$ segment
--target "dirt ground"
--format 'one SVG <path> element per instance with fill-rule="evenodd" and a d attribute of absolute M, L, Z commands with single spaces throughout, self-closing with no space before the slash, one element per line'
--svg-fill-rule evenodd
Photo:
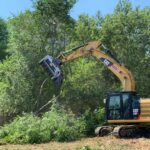
<path fill-rule="evenodd" d="M 71 142 L 66 142 L 62 143 L 58 142 L 50 142 L 45 144 L 21 145 L 9 145 L 11 144 L 6 145 L 2 145 L 0 146 L 0 150 L 150 150 L 150 139 L 141 138 L 135 139 L 118 139 L 114 137 L 110 136 L 106 137 L 102 137 L 86 138 L 77 141 Z"/>

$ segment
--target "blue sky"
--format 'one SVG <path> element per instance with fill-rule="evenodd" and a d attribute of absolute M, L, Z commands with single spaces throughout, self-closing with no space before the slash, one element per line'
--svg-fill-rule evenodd
<path fill-rule="evenodd" d="M 78 0 L 78 1 L 75 5 L 73 9 L 72 9 L 70 13 L 73 18 L 77 19 L 79 15 L 79 14 L 84 13 L 90 15 L 95 15 L 95 14 L 98 10 L 100 11 L 102 15 L 106 15 L 108 13 L 112 13 L 115 7 L 119 0 Z M 26 9 L 32 9 L 32 4 L 31 0 L 0 0 L 0 17 L 6 19 L 12 16 L 12 14 L 16 15 L 20 12 L 22 12 Z M 142 8 L 146 7 L 150 7 L 150 0 L 129 0 L 132 2 L 133 6 L 134 7 L 138 5 Z"/>

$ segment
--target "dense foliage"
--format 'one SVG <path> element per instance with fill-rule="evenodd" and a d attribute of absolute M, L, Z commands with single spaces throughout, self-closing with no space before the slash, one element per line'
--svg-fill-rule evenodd
<path fill-rule="evenodd" d="M 9 142 L 35 143 L 44 142 L 53 139 L 60 141 L 73 140 L 84 135 L 92 135 L 95 126 L 103 122 L 102 116 L 104 112 L 103 108 L 99 110 L 99 106 L 103 107 L 103 99 L 108 91 L 121 90 L 121 85 L 119 80 L 108 70 L 100 63 L 92 57 L 81 58 L 75 61 L 67 63 L 63 66 L 64 80 L 63 85 L 59 88 L 54 85 L 47 75 L 38 64 L 41 58 L 47 54 L 56 56 L 62 51 L 76 47 L 89 41 L 96 40 L 102 41 L 104 45 L 113 51 L 117 56 L 117 58 L 127 66 L 134 76 L 138 93 L 144 97 L 150 97 L 149 88 L 150 90 L 150 39 L 150 24 L 149 20 L 150 16 L 150 8 L 141 9 L 137 7 L 133 10 L 131 3 L 126 0 L 120 0 L 113 13 L 102 17 L 99 11 L 93 18 L 81 13 L 77 21 L 72 18 L 69 13 L 76 2 L 75 0 L 33 0 L 34 11 L 27 10 L 17 16 L 10 18 L 6 21 L 0 19 L 0 107 L 0 113 L 10 119 L 18 115 L 27 114 L 22 117 L 17 117 L 11 124 L 4 126 L 0 132 L 0 137 L 5 139 Z M 57 97 L 57 103 L 64 108 L 62 112 L 56 112 L 51 110 L 52 101 L 53 97 Z M 32 114 L 38 114 L 44 113 L 41 119 Z M 81 134 L 74 131 L 81 125 Z M 68 109 L 71 113 L 67 114 Z M 80 121 L 75 118 L 79 117 Z"/>
<path fill-rule="evenodd" d="M 43 114 L 40 118 L 36 116 L 32 113 L 28 114 L 24 114 L 21 116 L 16 117 L 10 124 L 6 124 L 5 126 L 0 129 L 0 138 L 3 139 L 3 142 L 14 143 L 36 143 L 47 142 L 51 140 L 62 141 L 70 141 L 78 139 L 84 136 L 85 136 L 89 135 L 89 131 L 92 131 L 92 135 L 95 127 L 95 122 L 100 124 L 100 120 L 101 122 L 103 117 L 100 113 L 104 110 L 100 109 L 92 115 L 92 112 L 87 112 L 86 114 L 79 118 L 76 117 L 71 111 L 67 112 L 54 101 L 52 107 L 51 105 L 51 110 Z"/>
<path fill-rule="evenodd" d="M 14 114 L 20 114 L 23 112 L 29 112 L 32 108 L 33 100 L 31 90 L 31 86 L 29 82 L 28 81 L 30 73 L 30 72 L 26 63 L 26 62 L 22 56 L 18 55 L 12 56 L 11 56 L 5 60 L 0 65 L 0 108 L 0 112 L 1 112 L 8 115 L 8 116 L 12 116 Z"/>
<path fill-rule="evenodd" d="M 0 60 L 3 60 L 7 54 L 5 50 L 6 50 L 8 41 L 8 35 L 7 26 L 6 22 L 2 19 L 0 17 Z"/>

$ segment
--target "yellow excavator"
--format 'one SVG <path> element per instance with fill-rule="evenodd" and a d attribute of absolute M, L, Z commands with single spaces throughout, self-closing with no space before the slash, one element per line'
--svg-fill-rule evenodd
<path fill-rule="evenodd" d="M 150 98 L 144 99 L 140 98 L 138 94 L 136 93 L 135 88 L 135 84 L 132 73 L 122 64 L 114 57 L 113 53 L 109 50 L 105 49 L 105 51 L 101 50 L 102 44 L 98 41 L 93 41 L 75 48 L 70 52 L 64 52 L 60 53 L 58 57 L 54 58 L 48 55 L 43 58 L 40 63 L 46 70 L 51 77 L 51 78 L 57 85 L 61 84 L 63 79 L 62 74 L 60 67 L 62 65 L 66 62 L 71 61 L 80 57 L 90 55 L 96 57 L 98 61 L 102 62 L 107 68 L 119 78 L 122 84 L 123 90 L 120 92 L 113 92 L 109 93 L 104 101 L 105 105 L 105 120 L 106 120 L 104 125 L 96 128 L 94 133 L 99 136 L 103 136 L 105 135 L 112 134 L 117 137 L 135 137 L 141 135 L 149 135 L 150 129 Z"/>

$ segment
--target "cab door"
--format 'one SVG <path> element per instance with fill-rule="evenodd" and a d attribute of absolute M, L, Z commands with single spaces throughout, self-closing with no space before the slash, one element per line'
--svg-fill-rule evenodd
<path fill-rule="evenodd" d="M 123 117 L 122 115 L 123 118 L 121 119 L 132 119 L 133 118 L 132 111 L 132 103 L 131 94 L 129 93 L 123 93 L 122 96 L 122 105 L 123 103 L 122 111 Z"/>
<path fill-rule="evenodd" d="M 123 118 L 122 117 L 122 112 L 121 108 L 122 106 L 121 99 L 121 95 L 119 94 L 115 94 L 117 95 L 111 95 L 108 97 L 106 106 L 107 108 L 106 107 L 107 115 L 107 119 L 110 120 L 115 120 Z"/>

